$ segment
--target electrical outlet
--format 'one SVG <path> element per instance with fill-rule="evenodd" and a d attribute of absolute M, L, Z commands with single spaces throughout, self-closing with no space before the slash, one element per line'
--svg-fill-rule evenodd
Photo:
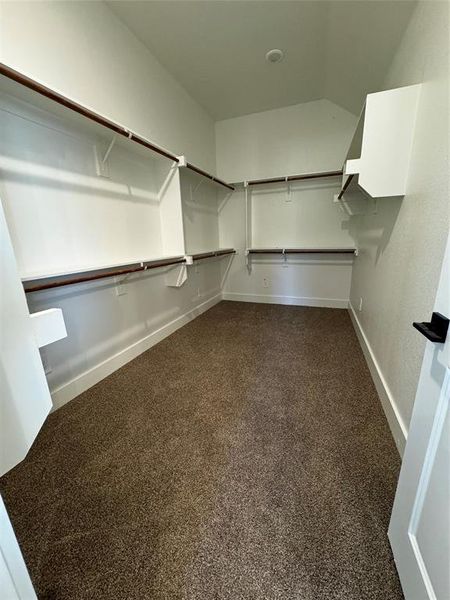
<path fill-rule="evenodd" d="M 270 283 L 268 278 L 264 278 L 263 281 L 263 287 L 265 288 L 269 288 L 270 284 Z"/>
<path fill-rule="evenodd" d="M 52 368 L 49 360 L 47 352 L 45 348 L 41 348 L 39 351 L 40 353 L 42 364 L 43 364 L 44 372 L 47 375 L 52 372 Z"/>
<path fill-rule="evenodd" d="M 364 298 L 360 297 L 358 310 L 360 311 L 358 312 L 361 312 L 363 307 L 363 299 Z"/>

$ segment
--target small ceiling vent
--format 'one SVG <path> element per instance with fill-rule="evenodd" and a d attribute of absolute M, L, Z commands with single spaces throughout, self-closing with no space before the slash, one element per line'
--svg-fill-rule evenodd
<path fill-rule="evenodd" d="M 273 63 L 277 63 L 282 61 L 284 57 L 284 54 L 282 50 L 278 49 L 272 49 L 266 53 L 265 57 L 267 61 Z"/>

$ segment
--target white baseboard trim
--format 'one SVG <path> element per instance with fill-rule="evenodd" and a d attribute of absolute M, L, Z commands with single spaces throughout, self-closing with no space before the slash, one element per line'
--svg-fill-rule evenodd
<path fill-rule="evenodd" d="M 177 330 L 209 309 L 222 300 L 222 294 L 219 293 L 182 315 L 164 325 L 143 338 L 137 341 L 105 360 L 71 380 L 51 391 L 53 403 L 53 410 L 56 410 L 118 369 L 173 333 Z"/>
<path fill-rule="evenodd" d="M 400 455 L 403 456 L 407 438 L 407 429 L 398 409 L 396 402 L 382 373 L 381 369 L 368 340 L 363 330 L 356 313 L 350 301 L 348 304 L 349 312 L 353 325 L 367 363 L 378 394 L 390 428 Z"/>
<path fill-rule="evenodd" d="M 247 294 L 228 292 L 224 292 L 222 296 L 224 300 L 260 303 L 291 305 L 317 307 L 337 308 L 348 309 L 348 299 L 317 298 L 274 295 L 252 294 Z"/>

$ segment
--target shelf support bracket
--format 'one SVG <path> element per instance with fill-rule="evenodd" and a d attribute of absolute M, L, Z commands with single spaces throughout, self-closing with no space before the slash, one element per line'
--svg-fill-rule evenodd
<path fill-rule="evenodd" d="M 251 207 L 251 199 L 249 195 L 249 186 L 248 181 L 244 181 L 245 207 L 245 247 L 248 248 L 251 246 L 251 213 L 250 215 Z M 248 261 L 247 264 L 248 267 Z"/>
<path fill-rule="evenodd" d="M 221 290 L 223 290 L 228 274 L 230 270 L 233 259 L 234 254 L 230 254 L 228 258 L 228 263 L 225 269 L 224 275 L 223 276 L 221 280 Z"/>
<path fill-rule="evenodd" d="M 191 202 L 195 202 L 195 200 L 194 198 L 199 189 L 206 179 L 204 178 L 202 178 L 197 184 L 194 189 L 190 185 L 190 196 Z"/>
<path fill-rule="evenodd" d="M 218 214 L 220 215 L 224 207 L 227 203 L 228 201 L 231 197 L 234 192 L 230 190 L 225 196 L 223 200 L 220 204 L 218 208 Z"/>
<path fill-rule="evenodd" d="M 99 156 L 99 151 L 96 144 L 94 148 L 96 167 L 96 172 L 98 176 L 102 177 L 109 178 L 108 158 L 113 148 L 117 138 L 117 134 L 114 134 L 103 157 Z"/>
<path fill-rule="evenodd" d="M 167 287 L 180 288 L 186 282 L 187 278 L 187 268 L 186 264 L 180 264 L 169 268 L 165 274 L 165 283 Z"/>
<path fill-rule="evenodd" d="M 108 147 L 102 160 L 102 163 L 104 166 L 113 148 L 117 138 L 117 134 L 115 134 L 112 139 Z"/>
<path fill-rule="evenodd" d="M 292 202 L 291 193 L 290 183 L 288 175 L 287 177 L 286 175 L 285 180 L 287 188 L 286 197 L 285 201 L 288 203 Z"/>
<path fill-rule="evenodd" d="M 246 250 L 245 248 L 245 263 L 249 273 L 251 272 L 250 254 L 248 247 Z"/>

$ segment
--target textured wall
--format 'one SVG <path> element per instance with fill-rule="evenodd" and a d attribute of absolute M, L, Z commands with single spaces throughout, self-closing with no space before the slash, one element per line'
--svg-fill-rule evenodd
<path fill-rule="evenodd" d="M 417 7 L 385 80 L 385 89 L 423 82 L 416 125 L 416 129 L 406 195 L 402 200 L 379 199 L 377 214 L 370 214 L 352 220 L 351 227 L 361 251 L 353 271 L 351 294 L 352 305 L 356 310 L 363 297 L 363 310 L 356 313 L 383 374 L 401 419 L 407 429 L 410 419 L 426 340 L 411 327 L 412 320 L 426 320 L 431 316 L 449 224 L 448 115 L 448 4 L 443 2 L 420 2 Z"/>

